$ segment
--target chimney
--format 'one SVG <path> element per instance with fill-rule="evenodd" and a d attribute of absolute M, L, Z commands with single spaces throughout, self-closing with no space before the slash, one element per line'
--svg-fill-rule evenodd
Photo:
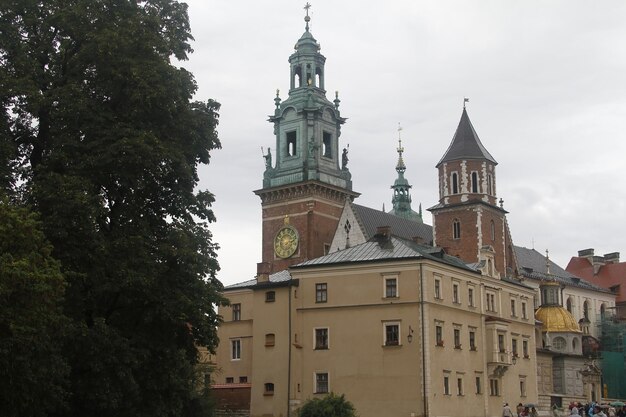
<path fill-rule="evenodd" d="M 391 226 L 378 226 L 376 233 L 375 238 L 380 246 L 384 249 L 392 249 L 393 247 L 391 240 Z"/>
<path fill-rule="evenodd" d="M 604 259 L 606 264 L 618 264 L 620 261 L 620 253 L 618 252 L 612 252 L 614 253 L 609 253 L 604 255 Z"/>
<path fill-rule="evenodd" d="M 420 245 L 425 245 L 425 239 L 419 236 L 414 236 L 412 239 L 413 242 Z"/>
<path fill-rule="evenodd" d="M 271 264 L 267 262 L 259 262 L 261 263 L 257 263 L 257 282 L 267 282 L 269 281 L 269 277 L 271 270 Z"/>
<path fill-rule="evenodd" d="M 585 258 L 589 260 L 591 264 L 591 259 L 594 255 L 594 249 L 592 248 L 588 249 L 580 250 L 578 252 L 578 257 Z"/>
<path fill-rule="evenodd" d="M 591 260 L 591 262 L 593 266 L 594 275 L 597 275 L 601 267 L 605 265 L 605 262 L 604 257 L 600 256 L 593 256 Z"/>

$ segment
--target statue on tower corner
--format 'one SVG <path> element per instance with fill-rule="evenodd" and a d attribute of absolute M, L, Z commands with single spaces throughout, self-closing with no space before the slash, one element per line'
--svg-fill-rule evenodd
<path fill-rule="evenodd" d="M 347 169 L 348 161 L 349 161 L 348 154 L 348 148 L 344 148 L 342 154 L 342 170 L 343 170 Z"/>
<path fill-rule="evenodd" d="M 268 147 L 268 151 L 267 154 L 264 154 L 263 152 L 263 148 L 261 147 L 263 158 L 264 156 L 266 168 L 268 170 L 272 168 L 272 161 L 271 148 Z"/>

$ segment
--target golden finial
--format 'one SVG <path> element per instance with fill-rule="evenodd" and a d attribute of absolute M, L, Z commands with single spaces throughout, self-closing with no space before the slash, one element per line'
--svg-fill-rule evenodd
<path fill-rule="evenodd" d="M 290 216 L 286 215 L 284 217 L 284 224 L 285 226 L 289 225 L 289 217 Z"/>

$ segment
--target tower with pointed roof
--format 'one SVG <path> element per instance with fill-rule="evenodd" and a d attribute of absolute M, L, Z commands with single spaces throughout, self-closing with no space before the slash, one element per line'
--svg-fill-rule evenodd
<path fill-rule="evenodd" d="M 404 176 L 406 170 L 406 166 L 403 159 L 403 155 L 404 149 L 402 145 L 401 133 L 402 128 L 398 126 L 398 146 L 397 150 L 398 154 L 398 161 L 396 167 L 396 171 L 398 175 L 392 186 L 393 192 L 392 203 L 393 207 L 389 213 L 403 218 L 421 223 L 423 222 L 421 210 L 421 204 L 420 207 L 419 213 L 411 209 L 411 197 L 410 192 L 411 186 L 408 181 Z"/>
<path fill-rule="evenodd" d="M 429 209 L 433 216 L 433 234 L 434 244 L 442 247 L 450 254 L 456 256 L 469 263 L 476 263 L 489 275 L 496 277 L 516 275 L 517 268 L 513 246 L 502 200 L 498 201 L 496 191 L 496 161 L 482 144 L 469 118 L 467 111 L 464 105 L 459 124 L 450 145 L 436 166 L 439 174 L 439 203 Z"/>
<path fill-rule="evenodd" d="M 274 113 L 268 119 L 274 125 L 275 143 L 275 165 L 269 150 L 266 156 L 266 168 L 263 178 L 263 188 L 254 192 L 262 199 L 262 260 L 273 271 L 281 270 L 292 264 L 324 255 L 328 251 L 345 201 L 354 199 L 359 194 L 352 191 L 351 175 L 348 168 L 348 146 L 340 153 L 339 140 L 342 125 L 347 120 L 340 115 L 338 92 L 333 102 L 326 99 L 325 80 L 325 58 L 320 52 L 320 46 L 310 31 L 308 10 L 310 6 L 306 4 L 305 31 L 295 45 L 295 52 L 289 57 L 290 71 L 290 87 L 287 100 L 282 101 L 277 90 Z M 280 250 L 281 243 L 290 250 Z"/>

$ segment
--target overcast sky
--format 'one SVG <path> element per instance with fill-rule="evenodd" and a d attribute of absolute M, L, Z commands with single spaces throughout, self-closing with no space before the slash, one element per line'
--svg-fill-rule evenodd
<path fill-rule="evenodd" d="M 462 113 L 463 97 L 469 97 L 468 114 L 482 142 L 499 163 L 496 169 L 498 197 L 503 199 L 514 244 L 543 251 L 549 249 L 553 260 L 564 267 L 579 249 L 595 248 L 597 255 L 624 250 L 626 199 L 625 187 L 626 147 L 626 1 L 453 1 L 389 0 L 376 2 L 347 0 L 312 0 L 310 29 L 326 58 L 325 81 L 329 100 L 338 89 L 342 115 L 348 118 L 342 129 L 340 148 L 350 143 L 350 166 L 354 190 L 362 194 L 355 202 L 374 208 L 391 207 L 391 186 L 396 176 L 398 122 L 403 126 L 404 159 L 415 211 L 421 201 L 424 210 L 438 202 L 437 163 L 449 145 Z M 267 116 L 273 113 L 276 88 L 285 100 L 289 85 L 289 55 L 304 30 L 304 1 L 284 0 L 261 1 L 188 0 L 195 52 L 182 65 L 194 74 L 199 87 L 197 100 L 215 99 L 221 103 L 219 135 L 224 149 L 213 151 L 210 165 L 200 169 L 200 187 L 215 193 L 217 222 L 210 227 L 219 246 L 218 258 L 222 269 L 217 276 L 227 285 L 252 278 L 261 259 L 261 204 L 253 190 L 261 188 L 264 165 L 260 147 L 275 148 L 275 137 Z M 432 225 L 430 213 L 425 210 L 425 222 Z"/>

